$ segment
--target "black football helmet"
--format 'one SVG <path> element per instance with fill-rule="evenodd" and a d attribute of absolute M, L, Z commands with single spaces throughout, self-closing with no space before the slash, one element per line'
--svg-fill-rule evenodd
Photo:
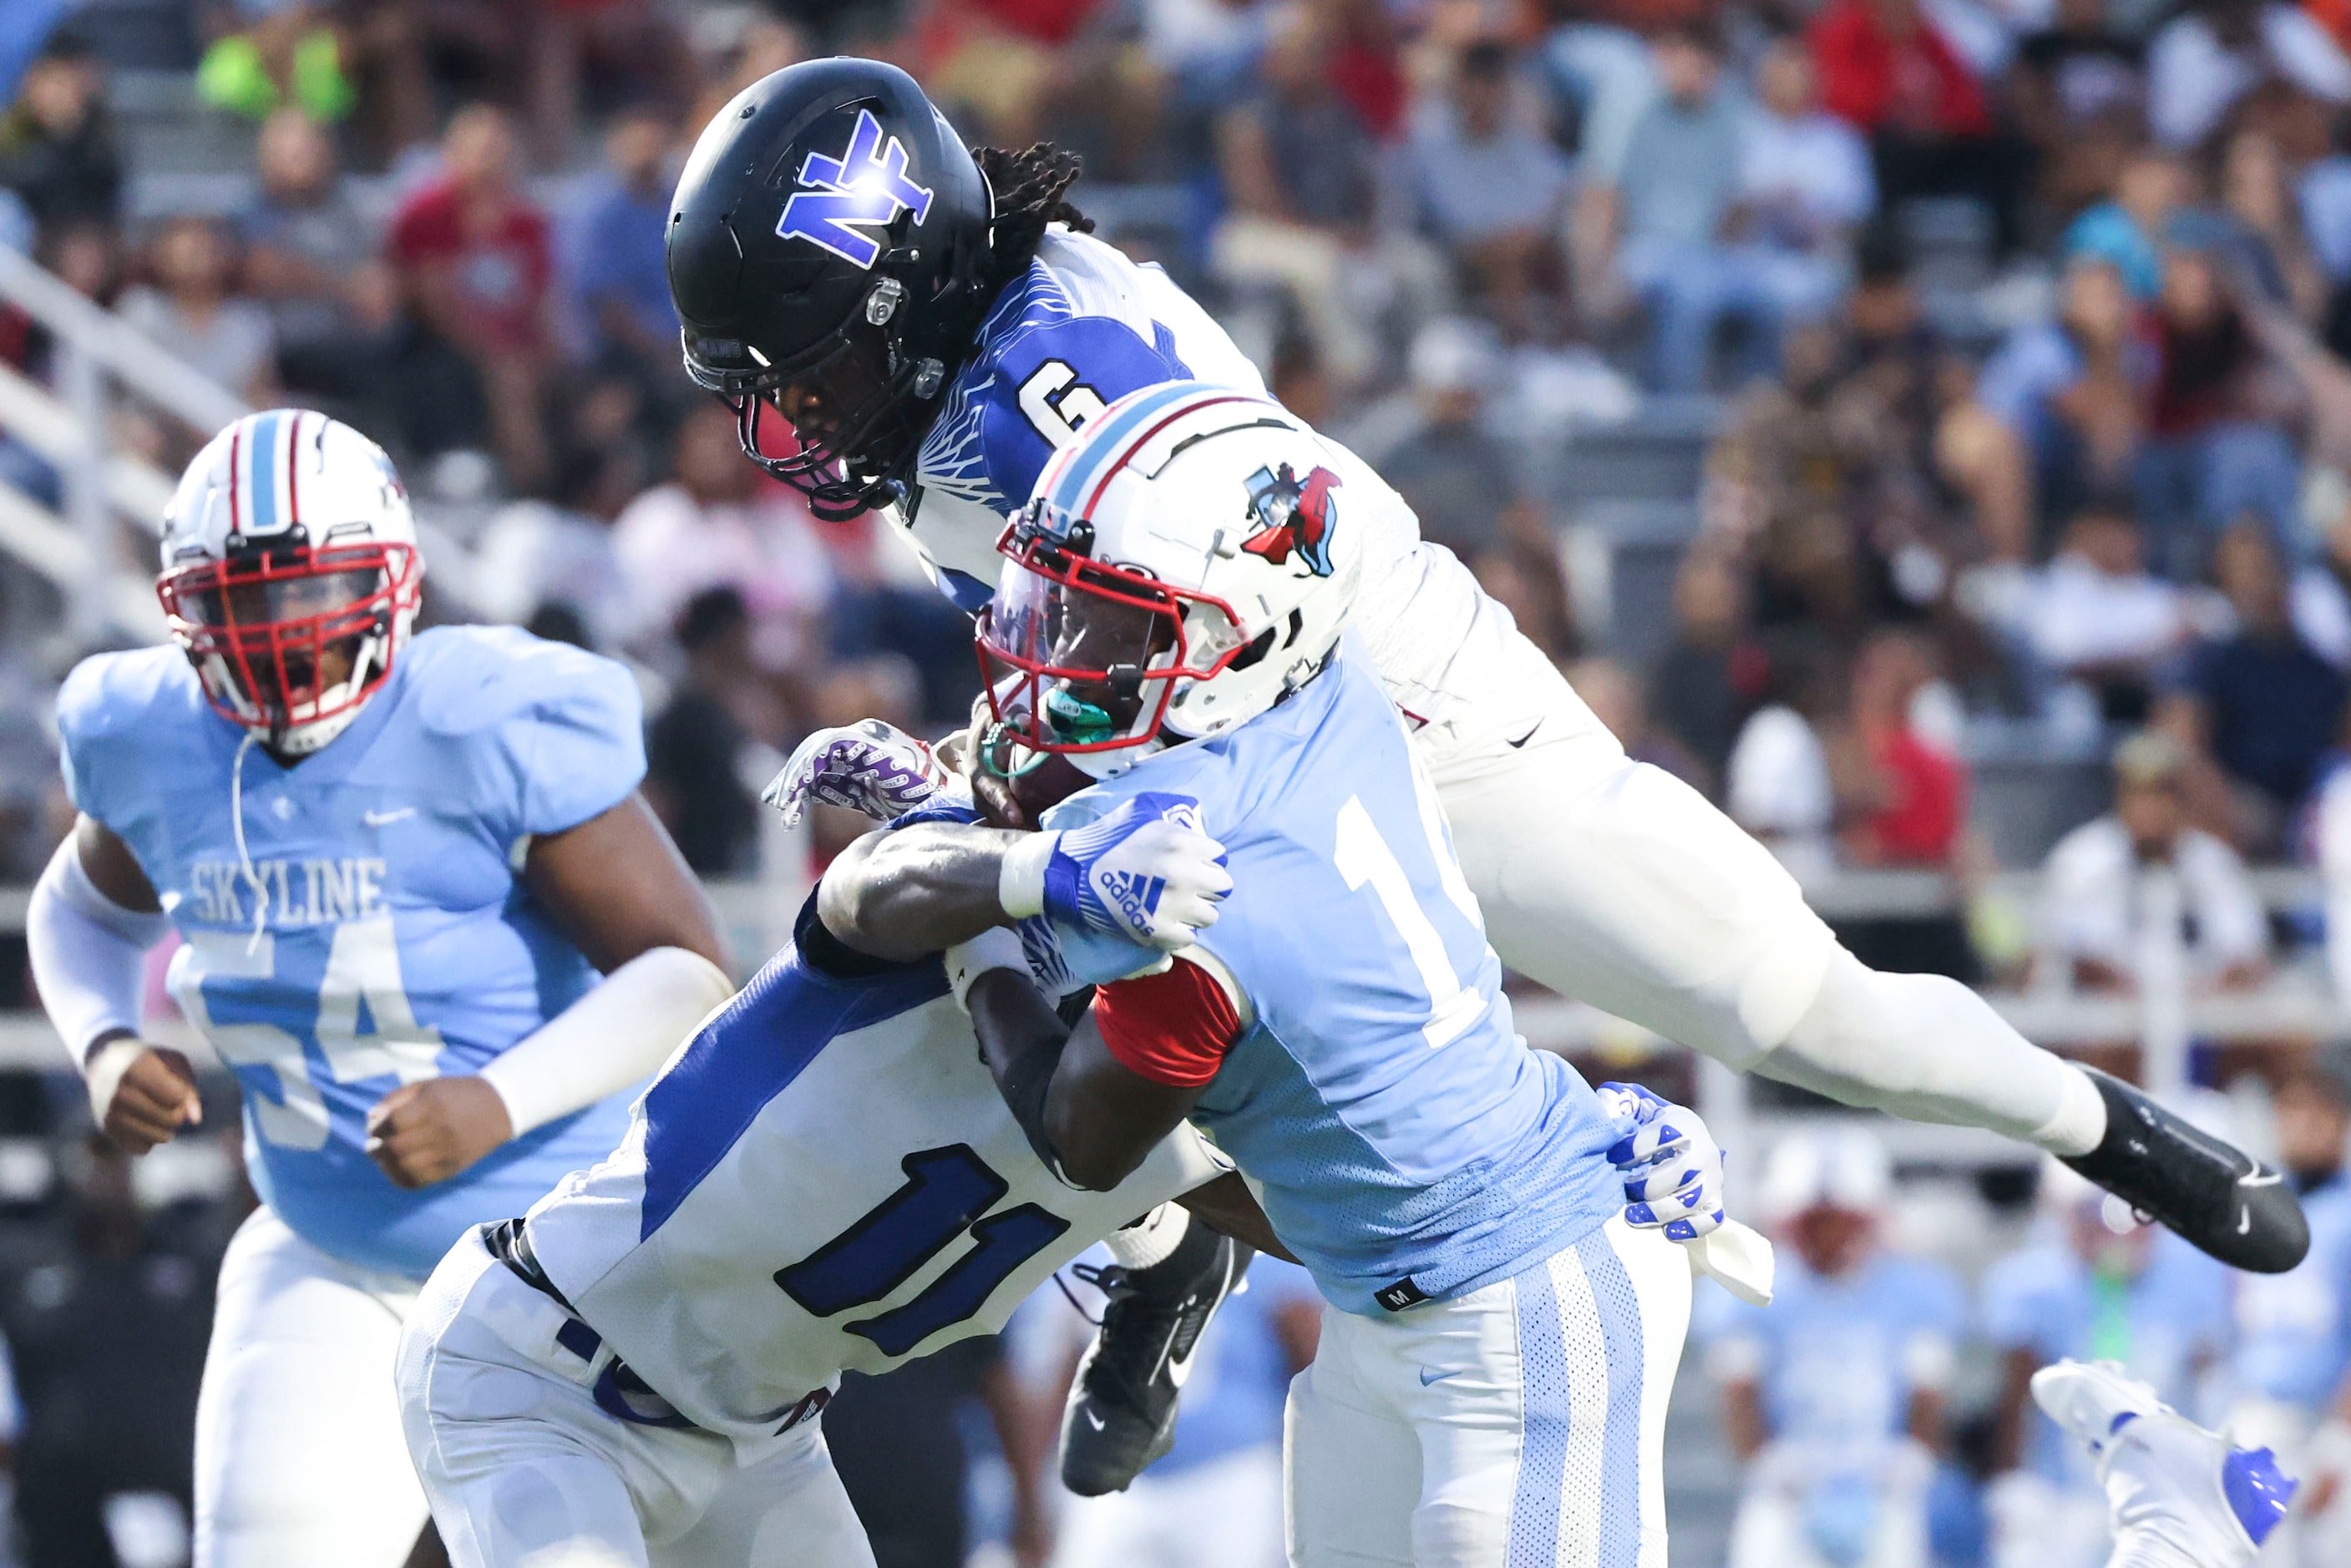
<path fill-rule="evenodd" d="M 804 62 L 772 74 L 742 91 L 699 136 L 673 199 L 665 242 L 667 278 L 683 326 L 684 363 L 692 378 L 735 406 L 745 454 L 808 496 L 818 515 L 841 520 L 899 497 L 946 384 L 969 353 L 987 306 L 992 194 L 972 155 L 908 74 L 872 59 L 836 57 Z M 772 456 L 762 447 L 762 413 L 772 403 L 798 438 L 789 452 Z"/>

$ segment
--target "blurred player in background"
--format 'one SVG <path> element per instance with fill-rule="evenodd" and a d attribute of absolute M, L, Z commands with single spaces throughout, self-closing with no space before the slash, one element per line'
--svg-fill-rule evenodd
<path fill-rule="evenodd" d="M 137 1154 L 203 1117 L 191 1063 L 141 1036 L 143 955 L 175 930 L 171 993 L 245 1090 L 246 1168 L 262 1199 L 225 1257 L 197 1423 L 195 1563 L 202 1568 L 399 1564 L 427 1517 L 402 1437 L 391 1372 L 402 1318 L 424 1276 L 466 1227 L 520 1211 L 565 1173 L 601 1156 L 626 1125 L 625 1096 L 730 989 L 710 908 L 636 790 L 643 769 L 637 691 L 621 666 L 509 628 L 451 628 L 414 634 L 423 567 L 404 489 L 383 452 L 352 430 L 307 410 L 249 415 L 216 435 L 186 470 L 164 518 L 160 592 L 175 645 L 96 656 L 72 672 L 57 703 L 67 789 L 80 815 L 36 888 L 26 929 L 42 1001 L 88 1080 L 92 1110 L 110 1138 Z"/>
<path fill-rule="evenodd" d="M 2351 1135 L 2351 1050 L 2337 1044 L 2279 1085 L 2274 1101 L 2282 1158 L 2303 1196 L 2314 1235 L 2311 1255 L 2287 1275 L 2239 1281 L 2237 1293 L 2238 1347 L 2230 1371 L 2239 1404 L 2230 1412 L 2229 1433 L 2239 1441 L 2270 1445 L 2305 1482 L 2297 1508 L 2262 1559 L 2284 1568 L 2327 1568 L 2351 1562 L 2351 1185 L 2344 1169 L 2346 1137 Z"/>
<path fill-rule="evenodd" d="M 1760 1191 L 1760 1206 L 1784 1241 L 1772 1303 L 1766 1311 L 1723 1300 L 1708 1359 L 1723 1388 L 1726 1432 L 1749 1468 L 1729 1552 L 1729 1568 L 1821 1568 L 1865 1562 L 1871 1568 L 1928 1568 L 1927 1501 L 1938 1456 L 1948 1445 L 1943 1407 L 1966 1318 L 1961 1286 L 1948 1269 L 1885 1245 L 1892 1196 L 1892 1166 L 1883 1142 L 1864 1127 L 1844 1127 L 1792 1135 L 1771 1149 Z"/>
<path fill-rule="evenodd" d="M 1457 834 L 1462 871 L 1505 961 L 1535 980 L 1719 1058 L 1845 1101 L 1911 1117 L 1985 1127 L 2050 1150 L 2222 1258 L 2252 1269 L 2290 1268 L 2308 1241 L 2292 1193 L 2238 1152 L 2195 1135 L 2136 1091 L 2034 1048 L 1966 987 L 1943 977 L 1876 973 L 1844 951 L 1774 857 L 1697 793 L 1657 768 L 1634 763 L 1460 560 L 1422 541 L 1411 510 L 1357 458 L 1332 448 L 1341 510 L 1367 552 L 1361 631 Z M 1092 238 L 1066 196 L 1079 162 L 1053 147 L 970 154 L 911 77 L 876 61 L 836 57 L 794 65 L 747 88 L 706 127 L 682 176 L 667 232 L 667 266 L 691 376 L 735 404 L 744 450 L 830 518 L 888 508 L 956 603 L 977 612 L 1003 572 L 994 545 L 1051 455 L 1072 446 L 1113 402 L 1144 387 L 1193 379 L 1261 396 L 1260 375 L 1214 321 L 1165 276 Z M 1136 1418 L 1146 1428 L 1175 1398 L 1161 1378 Z"/>
<path fill-rule="evenodd" d="M 1995 1262 L 1981 1282 L 1981 1332 L 2001 1352 L 2003 1381 L 1994 1417 L 1994 1478 L 1986 1495 L 1991 1534 L 1991 1568 L 2097 1568 L 2110 1549 L 2106 1501 L 2077 1447 L 2035 1411 L 2029 1385 L 2038 1367 L 2064 1359 L 2112 1361 L 2173 1407 L 2197 1408 L 2199 1379 L 2225 1355 L 2230 1338 L 2228 1276 L 2225 1270 L 2166 1231 L 2125 1221 L 2120 1232 L 2107 1223 L 2105 1196 L 2058 1162 L 2049 1159 L 2041 1170 L 2039 1235 L 2032 1244 Z"/>

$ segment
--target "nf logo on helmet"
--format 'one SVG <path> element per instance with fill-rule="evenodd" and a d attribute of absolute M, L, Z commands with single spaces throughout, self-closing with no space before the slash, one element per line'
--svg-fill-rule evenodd
<path fill-rule="evenodd" d="M 895 135 L 884 139 L 881 125 L 870 110 L 862 109 L 847 147 L 839 160 L 813 151 L 805 158 L 798 178 L 801 187 L 786 201 L 775 233 L 780 237 L 804 239 L 859 267 L 871 269 L 882 253 L 882 243 L 862 231 L 865 225 L 887 226 L 904 211 L 912 211 L 916 226 L 925 222 L 933 199 L 933 190 L 916 184 L 907 176 L 908 152 Z"/>
<path fill-rule="evenodd" d="M 1239 546 L 1275 566 L 1287 565 L 1294 551 L 1311 576 L 1329 576 L 1334 568 L 1330 555 L 1331 532 L 1335 523 L 1335 503 L 1332 494 L 1341 483 L 1332 472 L 1317 465 L 1301 482 L 1286 462 L 1275 470 L 1260 468 L 1247 481 L 1250 514 L 1259 525 Z"/>

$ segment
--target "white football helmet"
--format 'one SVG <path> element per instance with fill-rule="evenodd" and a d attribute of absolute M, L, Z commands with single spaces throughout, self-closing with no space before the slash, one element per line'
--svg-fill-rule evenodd
<path fill-rule="evenodd" d="M 979 625 L 979 647 L 998 740 L 1035 753 L 1061 753 L 1095 777 L 1113 775 L 1167 745 L 1216 734 L 1265 711 L 1322 669 L 1351 615 L 1361 573 L 1362 544 L 1344 520 L 1347 500 L 1319 437 L 1275 401 L 1196 381 L 1145 388 L 1108 406 L 1046 464 L 1028 505 L 998 542 L 1010 562 Z"/>
<path fill-rule="evenodd" d="M 288 758 L 314 753 L 347 728 L 388 674 L 419 609 L 423 566 L 406 493 L 388 455 L 360 433 L 314 410 L 277 410 L 246 416 L 214 436 L 184 472 L 164 516 L 158 593 L 172 633 L 196 667 L 213 707 Z"/>

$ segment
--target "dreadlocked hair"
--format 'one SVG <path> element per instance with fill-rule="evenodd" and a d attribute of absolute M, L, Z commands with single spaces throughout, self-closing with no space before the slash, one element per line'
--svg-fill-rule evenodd
<path fill-rule="evenodd" d="M 1062 197 L 1081 173 L 1082 159 L 1049 142 L 1038 142 L 1019 152 L 992 148 L 974 148 L 973 155 L 995 195 L 995 214 L 992 242 L 987 265 L 987 286 L 992 291 L 1024 275 L 1048 226 L 1058 222 L 1079 233 L 1092 233 L 1093 223 Z"/>

